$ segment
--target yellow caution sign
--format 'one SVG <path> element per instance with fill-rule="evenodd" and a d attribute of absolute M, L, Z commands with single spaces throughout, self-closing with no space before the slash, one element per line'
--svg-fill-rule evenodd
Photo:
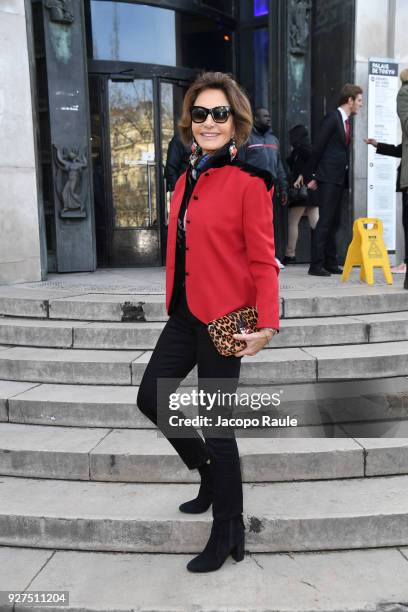
<path fill-rule="evenodd" d="M 353 230 L 353 237 L 348 249 L 347 255 L 341 278 L 343 282 L 348 280 L 351 270 L 355 266 L 360 266 L 360 280 L 366 282 L 370 285 L 374 285 L 374 267 L 381 267 L 388 285 L 393 283 L 388 255 L 383 238 L 383 224 L 381 220 L 377 218 L 360 218 L 354 221 Z"/>

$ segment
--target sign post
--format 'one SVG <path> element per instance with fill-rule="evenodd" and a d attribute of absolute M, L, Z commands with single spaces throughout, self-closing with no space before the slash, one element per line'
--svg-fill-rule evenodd
<path fill-rule="evenodd" d="M 384 143 L 396 145 L 398 136 L 397 126 L 396 99 L 398 91 L 398 65 L 394 60 L 384 59 L 369 59 L 368 113 L 368 137 Z M 368 150 L 367 189 L 367 217 L 373 217 L 382 219 L 384 230 L 384 242 L 389 252 L 395 252 L 396 240 L 396 160 L 391 157 L 376 155 L 376 149 L 370 146 Z"/>

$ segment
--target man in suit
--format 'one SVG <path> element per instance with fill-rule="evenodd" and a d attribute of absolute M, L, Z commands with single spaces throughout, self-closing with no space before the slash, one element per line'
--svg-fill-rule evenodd
<path fill-rule="evenodd" d="M 341 220 L 342 204 L 344 189 L 348 187 L 349 156 L 350 146 L 350 117 L 357 114 L 362 106 L 362 88 L 353 84 L 345 84 L 340 93 L 339 107 L 325 116 L 315 140 L 311 157 L 306 167 L 305 176 L 308 188 L 318 190 L 319 220 L 312 235 L 312 259 L 308 274 L 319 276 L 328 276 L 342 273 L 337 261 L 336 235 Z"/>

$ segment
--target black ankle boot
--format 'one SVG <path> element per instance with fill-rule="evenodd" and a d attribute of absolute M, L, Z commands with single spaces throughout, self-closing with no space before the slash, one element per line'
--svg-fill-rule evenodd
<path fill-rule="evenodd" d="M 407 265 L 406 273 L 404 283 L 404 289 L 407 289 L 408 291 L 408 263 Z"/>
<path fill-rule="evenodd" d="M 195 514 L 207 511 L 213 500 L 213 478 L 211 470 L 211 466 L 209 462 L 207 462 L 197 468 L 201 477 L 201 482 L 198 495 L 195 499 L 185 502 L 178 507 L 181 512 Z"/>
<path fill-rule="evenodd" d="M 210 537 L 203 551 L 196 557 L 191 560 L 187 565 L 187 569 L 192 572 L 207 572 L 214 571 L 220 568 L 230 554 L 236 562 L 244 560 L 245 536 L 245 527 L 241 514 L 230 519 L 222 520 L 214 519 L 212 526 Z"/>

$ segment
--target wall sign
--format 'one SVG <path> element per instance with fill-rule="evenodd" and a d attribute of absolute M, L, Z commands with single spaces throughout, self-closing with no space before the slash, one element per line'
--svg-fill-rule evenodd
<path fill-rule="evenodd" d="M 396 99 L 398 91 L 398 64 L 388 59 L 369 59 L 368 113 L 368 137 L 384 143 L 398 145 L 398 117 L 396 111 Z M 396 245 L 396 177 L 397 159 L 390 157 L 377 155 L 374 147 L 368 146 L 367 191 L 367 216 L 382 219 L 384 230 L 384 241 L 389 251 L 395 251 Z"/>

